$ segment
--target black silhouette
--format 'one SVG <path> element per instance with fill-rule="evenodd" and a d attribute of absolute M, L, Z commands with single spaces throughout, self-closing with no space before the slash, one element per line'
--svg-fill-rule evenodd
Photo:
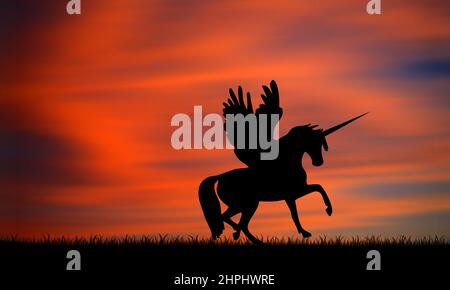
<path fill-rule="evenodd" d="M 261 93 L 261 97 L 264 103 L 259 106 L 255 113 L 258 127 L 259 129 L 259 120 L 258 116 L 261 114 L 277 114 L 280 120 L 281 119 L 283 111 L 279 104 L 279 95 L 278 88 L 274 80 L 270 83 L 271 89 L 264 85 L 263 88 L 265 95 Z M 223 102 L 223 113 L 226 118 L 227 113 L 233 115 L 240 114 L 245 115 L 253 114 L 253 110 L 250 93 L 247 91 L 247 106 L 245 106 L 242 87 L 239 86 L 238 91 L 238 99 L 233 91 L 230 87 L 229 92 L 231 98 L 227 99 L 227 103 Z M 249 135 L 247 134 L 245 142 L 247 149 L 235 149 L 234 151 L 239 160 L 248 166 L 251 167 L 259 166 L 267 164 L 260 159 L 260 154 L 263 150 L 259 149 L 248 149 L 249 145 Z M 235 134 L 233 136 L 227 135 L 230 142 L 237 148 L 237 127 L 235 126 L 234 130 Z M 274 135 L 271 125 L 275 126 L 277 124 L 271 124 L 268 118 L 269 122 L 267 128 L 268 131 L 266 136 L 272 137 Z M 229 126 L 225 122 L 225 131 L 228 133 Z M 256 130 L 257 137 L 259 138 L 259 131 Z M 273 138 L 267 138 L 270 140 Z"/>
<path fill-rule="evenodd" d="M 312 192 L 320 193 L 326 206 L 326 212 L 330 217 L 332 213 L 332 205 L 326 192 L 320 184 L 307 184 L 307 175 L 301 164 L 304 152 L 311 157 L 313 166 L 319 166 L 323 165 L 322 146 L 327 152 L 328 148 L 326 136 L 367 114 L 366 113 L 326 130 L 316 129 L 317 125 L 312 126 L 309 124 L 292 128 L 287 134 L 279 139 L 279 156 L 273 160 L 260 160 L 261 149 L 235 149 L 235 153 L 239 160 L 246 164 L 247 168 L 235 169 L 216 176 L 210 176 L 202 181 L 199 188 L 199 197 L 203 212 L 212 234 L 213 239 L 219 238 L 224 229 L 224 222 L 228 223 L 235 231 L 233 238 L 238 240 L 241 230 L 253 243 L 263 243 L 249 232 L 248 225 L 258 206 L 260 201 L 286 201 L 293 220 L 299 233 L 306 238 L 312 235 L 302 227 L 299 219 L 295 200 Z M 276 114 L 282 115 L 282 110 L 279 105 L 279 95 L 276 81 L 270 83 L 271 89 L 263 85 L 265 95 L 261 95 L 263 102 L 254 113 L 251 101 L 251 96 L 247 92 L 247 106 L 245 106 L 242 88 L 238 88 L 238 97 L 230 88 L 230 97 L 224 105 L 224 114 Z M 222 213 L 218 197 L 229 207 Z M 235 223 L 231 218 L 238 213 L 242 213 L 239 223 Z M 217 196 L 214 188 L 217 181 Z M 237 139 L 228 137 L 233 141 Z"/>

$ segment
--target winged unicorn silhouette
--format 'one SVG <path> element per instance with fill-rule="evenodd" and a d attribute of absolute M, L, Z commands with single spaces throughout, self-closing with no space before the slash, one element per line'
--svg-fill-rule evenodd
<path fill-rule="evenodd" d="M 271 140 L 279 143 L 279 156 L 273 160 L 261 160 L 260 155 L 263 149 L 236 148 L 237 136 L 229 136 L 237 131 L 229 129 L 231 125 L 226 122 L 224 128 L 230 141 L 235 147 L 234 153 L 239 160 L 244 163 L 247 167 L 232 170 L 221 174 L 208 177 L 202 181 L 199 187 L 199 200 L 213 239 L 219 238 L 224 230 L 224 223 L 228 224 L 234 229 L 233 238 L 237 241 L 242 231 L 252 243 L 263 243 L 249 231 L 248 225 L 260 202 L 285 201 L 289 209 L 293 220 L 299 234 L 306 238 L 312 235 L 301 226 L 297 210 L 296 199 L 317 191 L 321 196 L 326 207 L 325 212 L 331 217 L 333 210 L 329 197 L 323 187 L 319 184 L 307 184 L 307 175 L 302 165 L 302 158 L 305 153 L 309 155 L 314 166 L 320 166 L 324 163 L 321 149 L 328 150 L 327 136 L 367 114 L 365 113 L 326 130 L 316 129 L 317 125 L 303 125 L 294 127 L 284 136 L 277 140 Z M 231 88 L 229 91 L 230 97 L 223 104 L 223 110 L 224 116 L 241 114 L 245 116 L 252 114 L 258 115 L 263 114 L 277 114 L 280 120 L 283 112 L 279 102 L 279 92 L 276 82 L 272 80 L 269 87 L 263 86 L 264 94 L 260 94 L 263 102 L 254 112 L 250 93 L 246 93 L 246 104 L 244 100 L 244 94 L 241 86 L 239 86 L 237 96 Z M 270 124 L 267 128 L 269 137 L 274 138 L 274 128 L 276 124 Z M 234 222 L 231 218 L 241 212 L 241 217 L 238 223 Z M 219 198 L 228 208 L 222 213 Z M 245 142 L 248 143 L 249 135 L 247 133 Z M 217 193 L 214 187 L 217 182 Z"/>

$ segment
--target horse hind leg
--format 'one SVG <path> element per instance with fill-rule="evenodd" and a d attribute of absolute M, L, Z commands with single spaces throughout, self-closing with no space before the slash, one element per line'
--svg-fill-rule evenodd
<path fill-rule="evenodd" d="M 233 207 L 229 207 L 222 215 L 223 221 L 229 224 L 235 231 L 235 233 L 233 233 L 233 237 L 236 241 L 239 237 L 240 231 L 239 225 L 232 220 L 231 217 L 232 217 L 240 212 L 239 210 Z"/>
<path fill-rule="evenodd" d="M 240 236 L 241 229 L 239 225 L 232 220 L 231 217 L 239 213 L 240 211 L 236 209 L 233 209 L 229 208 L 222 215 L 224 222 L 228 223 L 235 231 L 233 234 L 233 238 L 234 240 L 238 240 Z"/>
<path fill-rule="evenodd" d="M 251 234 L 248 228 L 248 225 L 258 206 L 258 202 L 256 204 L 242 211 L 242 216 L 239 223 L 239 227 L 250 241 L 256 244 L 263 244 L 263 242 L 255 237 L 253 234 Z"/>

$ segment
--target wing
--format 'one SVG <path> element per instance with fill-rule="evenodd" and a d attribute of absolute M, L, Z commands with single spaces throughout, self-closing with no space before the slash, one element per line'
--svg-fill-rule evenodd
<path fill-rule="evenodd" d="M 270 83 L 270 90 L 267 86 L 263 85 L 263 89 L 265 94 L 260 94 L 263 101 L 260 105 L 256 111 L 256 115 L 265 114 L 267 115 L 276 114 L 278 115 L 278 121 L 274 124 L 270 123 L 272 122 L 269 116 L 268 121 L 267 131 L 265 136 L 268 136 L 269 141 L 273 140 L 274 136 L 274 129 L 278 123 L 282 116 L 283 111 L 279 104 L 279 91 L 276 83 L 273 79 Z"/>
<path fill-rule="evenodd" d="M 280 120 L 282 115 L 283 111 L 279 104 L 279 92 L 278 87 L 275 81 L 273 79 L 270 83 L 270 89 L 266 86 L 264 85 L 262 86 L 265 94 L 261 94 L 261 99 L 262 97 L 263 102 L 258 108 L 256 111 L 256 114 L 278 114 Z"/>
<path fill-rule="evenodd" d="M 260 94 L 263 101 L 254 113 L 250 92 L 246 92 L 246 104 L 244 100 L 244 92 L 240 85 L 238 89 L 238 96 L 230 87 L 229 91 L 230 97 L 223 104 L 223 113 L 226 119 L 231 115 L 235 117 L 236 115 L 241 114 L 245 117 L 252 114 L 256 117 L 257 123 L 257 128 L 259 128 L 258 117 L 261 114 L 278 114 L 280 120 L 282 113 L 282 109 L 279 105 L 279 93 L 277 85 L 275 81 L 271 81 L 270 88 L 264 85 L 263 88 L 265 94 Z M 260 154 L 262 150 L 261 150 L 258 145 L 256 149 L 249 149 L 250 140 L 249 142 L 250 135 L 248 126 L 245 131 L 245 139 L 246 149 L 237 149 L 237 125 L 233 123 L 227 125 L 228 122 L 225 122 L 224 128 L 227 133 L 228 140 L 236 148 L 234 151 L 239 160 L 250 167 L 258 165 L 260 162 Z M 267 136 L 272 136 L 269 138 L 273 138 L 272 125 L 269 122 Z M 259 140 L 259 136 L 256 132 L 257 140 Z M 234 125 L 233 131 L 229 128 Z M 270 121 L 270 117 L 267 119 Z"/>

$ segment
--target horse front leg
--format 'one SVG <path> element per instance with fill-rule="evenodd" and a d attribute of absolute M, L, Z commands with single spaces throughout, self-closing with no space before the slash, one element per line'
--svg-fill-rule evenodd
<path fill-rule="evenodd" d="M 328 196 L 326 192 L 320 184 L 312 184 L 306 186 L 306 191 L 305 195 L 312 192 L 319 192 L 321 195 L 326 206 L 327 206 L 326 211 L 329 216 L 333 215 L 332 214 L 332 206 Z"/>
<path fill-rule="evenodd" d="M 295 200 L 289 199 L 285 201 L 286 202 L 289 208 L 291 215 L 292 218 L 296 226 L 298 233 L 302 235 L 305 238 L 307 238 L 311 236 L 311 234 L 302 227 L 299 220 L 298 213 Z"/>

